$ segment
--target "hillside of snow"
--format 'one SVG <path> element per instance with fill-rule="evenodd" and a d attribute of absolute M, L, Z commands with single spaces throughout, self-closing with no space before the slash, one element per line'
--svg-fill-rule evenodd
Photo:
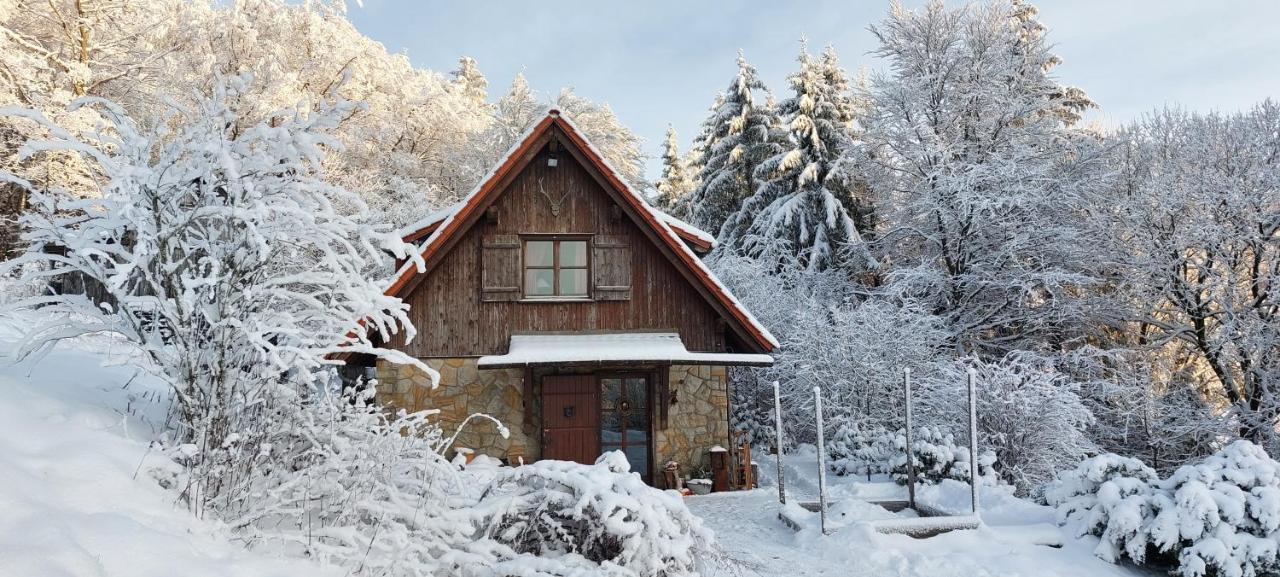
<path fill-rule="evenodd" d="M 178 467 L 147 449 L 165 418 L 165 388 L 139 370 L 118 344 L 104 337 L 63 344 L 42 360 L 16 364 L 7 356 L 16 333 L 9 328 L 0 331 L 0 474 L 0 577 L 228 577 L 318 577 L 344 574 L 303 560 L 249 551 L 216 522 L 194 518 L 147 470 Z M 103 362 L 126 363 L 107 368 Z"/>

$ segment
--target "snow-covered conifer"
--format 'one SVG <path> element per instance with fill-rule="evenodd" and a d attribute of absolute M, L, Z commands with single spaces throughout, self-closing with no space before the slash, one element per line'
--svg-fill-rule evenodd
<path fill-rule="evenodd" d="M 758 165 L 756 176 L 764 181 L 725 225 L 722 235 L 731 248 L 752 256 L 813 271 L 836 267 L 857 273 L 876 267 L 850 213 L 852 180 L 839 159 L 854 145 L 849 131 L 847 80 L 839 67 L 830 67 L 803 48 L 798 59 L 801 68 L 787 78 L 795 95 L 779 104 L 778 110 L 790 135 L 790 146 Z"/>
<path fill-rule="evenodd" d="M 684 158 L 679 151 L 677 134 L 673 127 L 669 125 L 665 137 L 661 159 L 663 166 L 662 174 L 656 186 L 658 194 L 656 201 L 657 207 L 678 218 L 685 218 L 686 197 L 692 192 L 695 187 Z"/>
<path fill-rule="evenodd" d="M 767 159 L 779 154 L 787 144 L 787 133 L 782 130 L 774 109 L 766 100 L 768 91 L 755 70 L 740 53 L 738 59 L 738 71 L 726 91 L 718 95 L 709 117 L 704 121 L 705 149 L 697 188 L 688 199 L 688 214 L 691 223 L 719 235 L 724 222 L 754 193 L 760 182 L 755 175 L 757 167 Z"/>

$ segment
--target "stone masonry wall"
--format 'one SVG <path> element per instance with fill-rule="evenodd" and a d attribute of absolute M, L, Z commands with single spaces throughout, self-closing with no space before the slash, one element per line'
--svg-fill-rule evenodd
<path fill-rule="evenodd" d="M 431 390 L 429 375 L 411 366 L 390 364 L 379 359 L 377 369 L 379 383 L 378 400 L 385 404 L 409 410 L 440 409 L 437 419 L 446 436 L 452 435 L 466 418 L 474 413 L 485 413 L 501 421 L 510 431 L 510 438 L 503 439 L 496 426 L 487 419 L 475 419 L 458 435 L 455 445 L 444 456 L 452 457 L 454 449 L 461 447 L 514 463 L 521 457 L 526 461 L 536 460 L 538 451 L 536 431 L 532 424 L 525 424 L 521 389 L 523 374 L 521 369 L 477 370 L 476 358 L 447 358 L 443 359 L 422 359 L 427 365 L 440 372 L 440 383 L 435 390 Z"/>
<path fill-rule="evenodd" d="M 503 439 L 494 425 L 486 420 L 473 420 L 458 437 L 454 447 L 465 447 L 514 464 L 520 456 L 528 463 L 540 458 L 539 422 L 526 423 L 524 417 L 521 369 L 478 370 L 475 358 L 422 359 L 442 374 L 439 386 L 432 391 L 428 376 L 412 367 L 378 361 L 378 400 L 385 404 L 410 410 L 439 409 L 438 422 L 446 435 L 452 435 L 470 414 L 480 412 L 496 417 L 510 429 L 510 438 Z M 669 407 L 667 428 L 658 428 L 655 411 L 653 459 L 655 478 L 668 461 L 680 463 L 682 477 L 710 467 L 708 450 L 714 445 L 729 446 L 727 373 L 724 366 L 676 366 L 669 368 L 669 384 L 675 392 L 676 403 Z M 535 394 L 540 394 L 540 387 L 535 387 Z M 535 410 L 541 406 L 535 399 Z"/>
<path fill-rule="evenodd" d="M 679 463 L 682 476 L 687 477 L 701 469 L 710 469 L 709 449 L 716 445 L 729 447 L 728 428 L 728 405 L 727 372 L 724 366 L 686 366 L 676 365 L 669 368 L 669 384 L 675 392 L 676 402 L 669 408 L 667 429 L 655 431 L 654 457 L 655 467 L 659 472 L 669 460 Z"/>

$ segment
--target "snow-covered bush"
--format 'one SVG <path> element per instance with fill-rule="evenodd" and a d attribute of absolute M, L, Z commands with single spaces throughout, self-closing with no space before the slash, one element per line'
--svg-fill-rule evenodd
<path fill-rule="evenodd" d="M 1137 564 L 1172 565 L 1173 572 L 1184 577 L 1224 576 L 1239 577 L 1274 574 L 1280 567 L 1280 464 L 1270 458 L 1261 447 L 1240 439 L 1196 464 L 1182 466 L 1164 482 L 1157 479 L 1155 471 L 1136 460 L 1108 454 L 1085 461 L 1046 488 L 1045 499 L 1057 508 L 1060 521 L 1080 520 L 1080 532 L 1098 535 L 1102 540 L 1094 552 L 1102 559 L 1114 562 L 1125 556 Z"/>
<path fill-rule="evenodd" d="M 382 407 L 370 404 L 377 382 L 342 398 L 332 394 L 316 399 L 284 430 L 271 435 L 274 445 L 243 454 L 237 438 L 231 438 L 222 447 L 226 457 L 246 461 L 257 474 L 240 480 L 247 490 L 233 493 L 254 495 L 241 506 L 222 506 L 224 519 L 250 543 L 264 542 L 282 545 L 286 550 L 346 568 L 361 575 L 430 575 L 469 563 L 483 565 L 491 559 L 460 553 L 470 532 L 470 522 L 451 508 L 451 499 L 463 492 L 458 469 L 441 456 L 451 442 L 432 419 L 435 411 L 390 413 Z"/>
<path fill-rule="evenodd" d="M 1147 538 L 1144 526 L 1151 516 L 1150 505 L 1151 496 L 1159 481 L 1156 472 L 1139 460 L 1112 454 L 1103 454 L 1083 461 L 1076 468 L 1062 473 L 1052 482 L 1046 485 L 1043 494 L 1046 504 L 1055 507 L 1059 523 L 1071 520 L 1078 523 L 1079 534 L 1092 534 L 1101 537 L 1101 542 L 1095 552 L 1101 558 L 1114 563 L 1123 553 L 1140 562 L 1147 554 Z"/>
<path fill-rule="evenodd" d="M 917 482 L 923 484 L 936 484 L 946 478 L 968 483 L 970 480 L 970 452 L 967 446 L 957 445 L 952 434 L 943 432 L 937 427 L 919 427 L 912 439 L 912 448 Z M 907 464 L 905 431 L 900 431 L 894 435 L 894 455 L 892 462 L 892 476 L 898 484 L 907 484 L 909 475 Z M 1000 482 L 993 467 L 997 460 L 996 455 L 988 450 L 978 454 L 978 474 L 979 484 L 995 486 Z"/>
<path fill-rule="evenodd" d="M 1152 502 L 1154 514 L 1149 530 L 1152 543 L 1162 550 L 1178 550 L 1178 573 L 1186 577 L 1217 575 L 1248 577 L 1276 573 L 1280 568 L 1280 467 L 1260 446 L 1239 439 L 1198 464 L 1181 467 L 1162 484 L 1163 491 L 1156 494 Z"/>
<path fill-rule="evenodd" d="M 976 371 L 978 441 L 980 449 L 993 451 L 998 459 L 996 469 L 1002 480 L 1013 485 L 1021 495 L 1026 495 L 1042 484 L 1052 479 L 1054 474 L 1078 462 L 1094 449 L 1085 432 L 1094 419 L 1079 394 L 1079 384 L 1056 370 L 1051 359 L 1027 352 L 1013 352 L 994 362 L 971 357 L 941 365 L 934 374 L 922 377 L 917 397 L 921 421 L 945 425 L 944 430 L 959 432 L 968 430 L 969 404 L 967 382 L 969 369 Z"/>
<path fill-rule="evenodd" d="M 482 538 L 494 540 L 509 549 L 498 556 L 514 560 L 495 565 L 495 574 L 527 574 L 517 567 L 538 567 L 519 555 L 558 559 L 567 568 L 593 571 L 612 576 L 674 577 L 697 574 L 699 566 L 715 554 L 712 533 L 689 511 L 678 493 L 648 487 L 636 473 L 629 472 L 629 464 L 620 452 L 608 452 L 590 466 L 561 461 L 542 461 L 504 471 L 494 482 L 474 510 Z"/>
<path fill-rule="evenodd" d="M 880 426 L 860 426 L 857 421 L 846 418 L 837 422 L 834 435 L 827 443 L 829 466 L 833 472 L 839 475 L 867 475 L 891 473 L 893 459 L 903 451 L 896 444 L 896 435 Z"/>

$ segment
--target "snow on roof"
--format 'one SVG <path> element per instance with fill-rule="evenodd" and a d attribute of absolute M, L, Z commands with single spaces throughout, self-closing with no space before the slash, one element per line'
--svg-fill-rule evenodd
<path fill-rule="evenodd" d="M 683 232 L 714 249 L 717 242 L 715 236 L 687 222 L 659 210 L 654 209 L 655 213 L 677 232 Z"/>
<path fill-rule="evenodd" d="M 478 364 L 479 368 L 505 368 L 547 364 L 600 363 L 654 363 L 768 366 L 773 364 L 772 356 L 763 354 L 710 353 L 688 351 L 677 333 L 663 332 L 617 332 L 613 333 L 532 334 L 511 336 L 508 354 L 479 357 Z"/>
<path fill-rule="evenodd" d="M 464 202 L 460 201 L 444 208 L 434 211 L 423 218 L 403 228 L 400 232 L 401 236 L 409 236 L 421 230 L 432 226 L 438 224 L 454 214 L 463 206 Z"/>

